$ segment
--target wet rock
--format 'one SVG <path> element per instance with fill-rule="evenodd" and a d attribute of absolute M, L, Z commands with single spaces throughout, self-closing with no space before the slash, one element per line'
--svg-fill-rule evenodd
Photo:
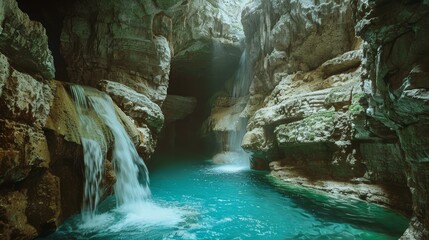
<path fill-rule="evenodd" d="M 31 239 L 37 237 L 38 234 L 35 228 L 29 224 L 27 219 L 26 210 L 28 202 L 26 192 L 24 191 L 6 191 L 2 190 L 0 196 L 0 239 Z"/>
<path fill-rule="evenodd" d="M 44 172 L 38 177 L 30 182 L 28 186 L 27 185 L 28 205 L 26 211 L 28 222 L 38 230 L 39 234 L 46 234 L 54 232 L 60 223 L 59 218 L 61 211 L 61 206 L 60 201 L 61 197 L 60 192 L 60 179 L 49 172 Z"/>
<path fill-rule="evenodd" d="M 79 128 L 79 119 L 78 114 L 76 110 L 75 105 L 72 99 L 61 82 L 53 81 L 51 86 L 55 86 L 53 103 L 48 116 L 45 127 L 47 129 L 53 130 L 55 132 L 59 135 L 63 136 L 66 141 L 73 142 L 79 144 L 81 143 L 80 139 Z"/>
<path fill-rule="evenodd" d="M 46 139 L 42 130 L 29 126 L 29 125 L 8 120 L 0 119 L 0 158 L 0 185 L 3 183 L 12 183 L 21 181 L 28 177 L 31 171 L 42 168 L 46 168 L 49 167 L 50 160 L 48 147 Z"/>
<path fill-rule="evenodd" d="M 160 107 L 156 104 L 152 102 L 149 98 L 142 94 L 137 92 L 130 88 L 122 84 L 110 81 L 104 80 L 99 83 L 101 90 L 109 94 L 112 98 L 119 106 L 124 112 L 136 121 L 137 121 L 139 125 L 146 124 L 150 127 L 154 129 L 154 131 L 159 132 L 163 125 L 164 121 L 164 115 L 163 115 Z"/>

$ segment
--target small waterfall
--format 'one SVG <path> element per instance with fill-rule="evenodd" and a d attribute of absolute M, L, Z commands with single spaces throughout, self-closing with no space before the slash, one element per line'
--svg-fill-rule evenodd
<path fill-rule="evenodd" d="M 85 174 L 84 197 L 82 212 L 84 221 L 92 219 L 94 217 L 103 192 L 101 185 L 104 171 L 104 161 L 106 158 L 108 149 L 106 131 L 102 126 L 106 125 L 114 139 L 112 160 L 116 176 L 116 181 L 114 189 L 117 205 L 129 204 L 142 201 L 150 197 L 149 182 L 148 172 L 143 160 L 139 156 L 136 149 L 117 116 L 113 106 L 113 102 L 109 96 L 95 89 L 84 87 L 77 85 L 71 85 L 70 89 L 75 102 L 80 121 L 79 131 L 84 152 Z"/>
<path fill-rule="evenodd" d="M 235 83 L 233 87 L 232 93 L 232 97 L 237 101 L 234 107 L 240 108 L 239 111 L 243 111 L 247 100 L 245 97 L 249 95 L 250 79 L 250 72 L 249 65 L 246 53 L 246 50 L 244 50 L 240 58 L 239 67 L 235 75 Z M 238 113 L 237 116 L 235 125 L 238 130 L 228 132 L 228 150 L 239 153 L 245 158 L 249 157 L 241 147 L 242 140 L 246 132 L 247 120 L 241 117 Z"/>
<path fill-rule="evenodd" d="M 102 178 L 104 170 L 104 161 L 107 150 L 107 144 L 106 137 L 103 130 L 90 113 L 87 100 L 85 95 L 85 91 L 83 87 L 78 85 L 72 85 L 70 88 L 72 96 L 75 102 L 76 109 L 80 120 L 79 128 L 84 154 L 84 160 L 85 168 L 84 172 L 85 176 L 84 191 L 82 211 L 82 215 L 85 220 L 89 220 L 94 216 L 104 190 L 101 187 Z"/>
<path fill-rule="evenodd" d="M 105 94 L 101 96 L 91 96 L 90 99 L 91 104 L 98 115 L 110 129 L 114 137 L 113 161 L 116 177 L 116 181 L 114 189 L 118 205 L 133 203 L 141 201 L 150 197 L 149 180 L 148 171 L 144 162 L 139 156 L 135 147 L 118 118 L 113 107 L 113 103 L 110 97 Z"/>
<path fill-rule="evenodd" d="M 240 58 L 239 65 L 239 67 L 236 73 L 235 78 L 235 83 L 233 87 L 232 96 L 232 97 L 237 98 L 243 97 L 248 95 L 249 93 L 249 89 L 251 81 L 250 76 L 250 72 L 248 60 L 246 52 L 246 50 L 244 50 Z"/>
<path fill-rule="evenodd" d="M 231 96 L 235 104 L 230 108 L 234 108 L 234 115 L 231 116 L 233 120 L 232 124 L 234 125 L 236 130 L 227 132 L 227 141 L 224 143 L 226 151 L 216 155 L 213 159 L 214 162 L 223 162 L 230 163 L 240 168 L 222 169 L 226 171 L 233 171 L 242 169 L 242 167 L 249 167 L 249 154 L 244 151 L 241 146 L 242 140 L 246 132 L 247 119 L 243 118 L 241 114 L 245 107 L 251 81 L 249 65 L 245 50 L 244 50 L 240 58 L 239 67 L 235 74 L 234 83 Z"/>

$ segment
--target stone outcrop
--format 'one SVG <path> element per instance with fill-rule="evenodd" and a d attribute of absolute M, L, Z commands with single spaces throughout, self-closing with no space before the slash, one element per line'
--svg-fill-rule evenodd
<path fill-rule="evenodd" d="M 373 119 L 377 119 L 390 129 L 388 136 L 394 135 L 399 139 L 399 143 L 381 151 L 395 154 L 394 162 L 400 161 L 412 194 L 413 202 L 413 216 L 410 226 L 401 239 L 429 239 L 429 225 L 428 202 L 429 182 L 427 177 L 429 153 L 428 148 L 429 136 L 428 119 L 429 109 L 428 105 L 429 71 L 429 30 L 429 5 L 427 1 L 397 1 L 393 2 L 381 1 L 360 1 L 356 0 L 352 2 L 356 10 L 356 33 L 365 40 L 364 49 L 364 71 L 362 76 L 369 99 L 368 113 Z"/>
<path fill-rule="evenodd" d="M 162 111 L 165 117 L 165 121 L 166 123 L 173 122 L 179 120 L 181 120 L 192 114 L 196 106 L 197 102 L 196 98 L 192 97 L 187 97 L 175 95 L 167 95 L 167 97 L 164 102 L 162 106 Z"/>
<path fill-rule="evenodd" d="M 144 94 L 152 101 L 160 105 L 166 97 L 170 69 L 171 51 L 169 41 L 170 37 L 168 33 L 171 29 L 171 18 L 162 15 L 164 10 L 157 6 L 157 1 L 83 1 L 76 2 L 75 7 L 65 19 L 61 40 L 62 52 L 67 64 L 70 81 L 95 87 L 101 79 L 108 79 L 125 85 L 140 93 Z M 167 7 L 164 3 L 160 7 Z M 171 1 L 173 6 L 175 1 Z"/>
<path fill-rule="evenodd" d="M 16 0 L 5 0 L 0 3 L 0 52 L 9 58 L 11 65 L 22 72 L 41 75 L 44 79 L 52 79 L 55 74 L 53 59 L 51 52 L 48 48 L 46 32 L 44 28 L 39 22 L 31 21 L 28 16 L 28 15 L 19 10 Z"/>
<path fill-rule="evenodd" d="M 51 233 L 61 224 L 64 219 L 80 211 L 83 192 L 83 154 L 79 131 L 79 118 L 67 84 L 51 80 L 54 75 L 52 56 L 49 50 L 45 30 L 40 23 L 31 21 L 27 15 L 19 10 L 16 2 L 7 0 L 0 3 L 0 107 L 1 113 L 0 122 L 0 239 L 32 239 L 40 235 Z M 116 112 L 122 123 L 142 155 L 148 158 L 153 153 L 156 140 L 151 134 L 159 132 L 163 122 L 163 117 L 159 106 L 142 95 L 119 84 L 114 88 L 104 89 L 123 104 L 122 109 L 137 119 L 137 123 L 125 114 L 120 108 L 115 105 Z M 111 193 L 115 178 L 112 163 L 106 159 L 103 185 L 107 194 Z M 169 56 L 163 55 L 165 62 L 169 64 Z M 169 49 L 158 50 L 161 53 L 169 53 Z M 164 71 L 169 70 L 169 65 L 163 65 Z"/>
<path fill-rule="evenodd" d="M 0 238 L 4 239 L 25 238 L 32 238 L 43 232 L 59 223 L 59 216 L 60 210 L 58 188 L 58 179 L 48 171 L 51 161 L 48 145 L 43 129 L 48 117 L 50 108 L 54 97 L 52 87 L 49 82 L 39 81 L 27 74 L 19 72 L 11 66 L 9 61 L 4 55 L 0 54 L 1 75 L 2 89 L 0 96 L 0 108 L 3 113 L 0 119 L 0 187 L 2 193 L 0 197 L 0 206 L 1 224 Z M 47 208 L 36 209 L 41 200 L 42 195 L 47 204 Z"/>
<path fill-rule="evenodd" d="M 260 0 L 254 2 L 243 11 L 243 22 L 249 56 L 249 60 L 251 64 L 254 77 L 250 90 L 250 99 L 247 111 L 249 116 L 256 110 L 261 107 L 263 100 L 275 87 L 282 80 L 278 75 L 290 74 L 300 71 L 306 72 L 315 69 L 324 62 L 352 49 L 355 41 L 353 31 L 352 9 L 348 7 L 348 1 L 321 1 L 317 2 Z"/>
<path fill-rule="evenodd" d="M 147 97 L 122 84 L 105 80 L 99 81 L 99 88 L 104 92 L 106 92 L 119 107 L 117 110 L 125 113 L 120 115 L 122 120 L 129 129 L 135 126 L 138 133 L 135 133 L 128 131 L 132 138 L 136 134 L 138 141 L 134 143 L 138 146 L 138 152 L 148 160 L 155 150 L 157 135 L 159 134 L 164 123 L 164 116 L 159 106 L 153 102 Z"/>
<path fill-rule="evenodd" d="M 59 223 L 60 208 L 58 191 L 59 187 L 58 177 L 54 176 L 48 169 L 52 163 L 47 140 L 43 128 L 47 120 L 54 97 L 54 87 L 47 81 L 42 79 L 51 79 L 54 75 L 53 59 L 48 47 L 45 30 L 40 23 L 30 21 L 29 17 L 18 9 L 16 1 L 12 0 L 4 0 L 0 4 L 0 109 L 2 113 L 0 119 L 0 239 L 30 239 L 36 237 L 40 233 L 52 231 Z"/>

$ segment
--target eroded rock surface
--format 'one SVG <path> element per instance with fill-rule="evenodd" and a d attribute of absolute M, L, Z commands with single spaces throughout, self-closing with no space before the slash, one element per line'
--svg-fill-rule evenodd
<path fill-rule="evenodd" d="M 355 14 L 357 6 L 351 1 L 288 1 L 262 0 L 250 3 L 243 12 L 243 24 L 246 35 L 247 51 L 253 75 L 247 107 L 238 115 L 249 118 L 247 132 L 243 138 L 242 147 L 251 152 L 254 165 L 263 168 L 268 168 L 268 163 L 277 159 L 284 168 L 312 179 L 351 181 L 362 181 L 381 185 L 386 189 L 398 188 L 402 191 L 383 194 L 395 199 L 404 198 L 404 204 L 393 200 L 390 205 L 409 213 L 410 193 L 406 190 L 407 182 L 405 168 L 403 151 L 401 147 L 402 140 L 392 129 L 396 124 L 386 124 L 382 117 L 377 117 L 367 114 L 368 108 L 372 111 L 366 94 L 371 87 L 370 81 L 364 81 L 361 76 L 368 73 L 368 44 L 355 36 Z M 282 169 L 278 169 L 272 173 L 282 177 Z M 360 26 L 358 22 L 356 29 Z"/>
<path fill-rule="evenodd" d="M 31 239 L 42 233 L 54 231 L 60 222 L 61 205 L 59 203 L 59 178 L 51 174 L 49 168 L 52 163 L 47 141 L 43 128 L 47 121 L 49 113 L 54 97 L 54 88 L 48 81 L 39 81 L 30 75 L 20 72 L 13 68 L 8 58 L 0 53 L 1 76 L 0 78 L 2 90 L 0 96 L 0 108 L 3 113 L 0 118 L 0 188 L 2 193 L 0 197 L 0 223 L 1 227 L 0 238 L 5 239 Z M 40 208 L 36 205 L 44 202 L 48 204 Z"/>
<path fill-rule="evenodd" d="M 157 104 L 161 104 L 166 97 L 170 68 L 171 51 L 168 34 L 162 30 L 171 31 L 171 17 L 161 18 L 162 10 L 152 1 L 78 1 L 69 15 L 65 20 L 61 37 L 62 53 L 68 66 L 68 73 L 70 81 L 95 87 L 101 79 L 107 79 L 124 84 L 138 92 L 144 94 Z"/>
<path fill-rule="evenodd" d="M 48 40 L 45 29 L 39 22 L 31 21 L 28 16 L 19 9 L 16 0 L 5 0 L 0 3 L 0 52 L 7 56 L 14 67 L 22 72 L 33 74 L 39 74 L 46 79 L 51 79 L 55 76 L 55 71 L 52 54 L 48 48 L 47 41 Z"/>
<path fill-rule="evenodd" d="M 394 155 L 400 154 L 401 161 L 413 199 L 413 216 L 410 226 L 401 239 L 429 239 L 429 227 L 428 202 L 429 182 L 427 177 L 429 153 L 428 148 L 429 137 L 428 118 L 429 109 L 428 105 L 429 51 L 429 8 L 426 1 L 397 1 L 393 2 L 379 1 L 360 1 L 356 0 L 352 2 L 357 10 L 357 16 L 356 33 L 366 41 L 364 45 L 364 66 L 365 70 L 362 75 L 363 80 L 367 88 L 367 93 L 370 97 L 369 106 L 367 111 L 371 117 L 380 121 L 391 130 L 390 134 L 398 137 L 400 151 Z"/>

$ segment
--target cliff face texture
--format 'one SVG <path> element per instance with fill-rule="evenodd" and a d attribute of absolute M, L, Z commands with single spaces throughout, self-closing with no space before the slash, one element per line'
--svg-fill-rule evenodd
<path fill-rule="evenodd" d="M 412 212 L 412 222 L 402 239 L 429 239 L 429 218 L 428 209 L 429 181 L 427 176 L 429 153 L 429 93 L 429 1 L 410 1 L 322 0 L 318 1 L 280 0 L 233 1 L 229 0 L 152 0 L 126 1 L 104 0 L 79 0 L 65 17 L 61 38 L 61 53 L 66 61 L 69 82 L 95 87 L 112 97 L 118 117 L 146 161 L 155 151 L 157 139 L 165 122 L 169 123 L 172 136 L 176 134 L 174 123 L 183 119 L 194 111 L 203 113 L 210 95 L 216 93 L 211 115 L 205 126 L 207 132 L 214 132 L 223 142 L 226 134 L 248 125 L 241 146 L 251 153 L 254 167 L 271 168 L 273 175 L 283 179 L 306 177 L 312 181 L 327 180 L 348 182 L 357 197 Z M 0 239 L 29 239 L 52 232 L 64 219 L 79 211 L 82 202 L 83 180 L 83 155 L 78 126 L 78 114 L 69 93 L 69 84 L 53 80 L 55 70 L 44 27 L 20 11 L 15 0 L 2 0 L 0 4 L 0 148 Z M 233 75 L 240 66 L 248 72 L 250 88 L 247 94 L 236 94 L 234 82 L 239 78 Z M 103 184 L 108 194 L 115 179 L 112 163 L 106 159 Z M 244 48 L 243 65 L 237 64 Z M 189 122 L 195 130 L 198 124 Z M 187 133 L 177 132 L 185 138 Z"/>
<path fill-rule="evenodd" d="M 413 217 L 409 228 L 404 235 L 402 239 L 429 239 L 429 229 L 428 200 L 429 182 L 427 177 L 429 153 L 428 145 L 429 137 L 428 113 L 429 63 L 429 5 L 428 1 L 397 1 L 393 2 L 383 1 L 354 1 L 353 3 L 357 9 L 356 33 L 366 41 L 364 45 L 364 71 L 362 76 L 369 98 L 368 114 L 390 128 L 399 139 L 399 147 L 402 153 L 401 160 L 413 198 Z"/>
<path fill-rule="evenodd" d="M 0 108 L 2 112 L 0 119 L 0 186 L 1 190 L 0 199 L 0 239 L 14 239 L 35 237 L 39 233 L 54 228 L 60 216 L 60 209 L 59 178 L 48 169 L 53 164 L 48 145 L 48 141 L 44 133 L 43 128 L 46 124 L 54 96 L 54 86 L 42 78 L 52 78 L 54 71 L 53 60 L 47 45 L 47 37 L 41 24 L 29 20 L 28 16 L 19 10 L 15 1 L 2 1 L 0 5 Z"/>
<path fill-rule="evenodd" d="M 313 176 L 337 179 L 349 179 L 363 176 L 366 170 L 360 151 L 360 141 L 373 141 L 372 136 L 364 129 L 365 121 L 365 112 L 362 104 L 365 100 L 360 81 L 362 54 L 360 40 L 355 37 L 354 30 L 353 10 L 349 1 L 327 1 L 313 2 L 291 1 L 256 1 L 243 11 L 243 23 L 246 36 L 248 59 L 253 78 L 251 83 L 249 100 L 241 115 L 249 117 L 246 134 L 243 139 L 242 146 L 253 154 L 253 162 L 280 160 L 285 164 L 290 165 Z"/>
<path fill-rule="evenodd" d="M 166 97 L 170 67 L 171 52 L 168 39 L 171 28 L 171 19 L 163 16 L 162 10 L 152 1 L 78 1 L 75 5 L 75 9 L 65 18 L 61 39 L 62 53 L 66 61 L 70 81 L 96 87 L 100 80 L 105 79 L 123 84 L 147 96 L 154 102 L 161 104 Z"/>
<path fill-rule="evenodd" d="M 410 227 L 404 235 L 404 239 L 428 239 L 428 223 L 427 204 L 428 182 L 426 177 L 428 152 L 427 83 L 429 64 L 427 53 L 429 49 L 428 40 L 428 3 L 424 1 L 398 1 L 394 3 L 387 1 L 288 1 L 262 0 L 250 3 L 243 12 L 243 25 L 246 36 L 247 50 L 253 76 L 246 108 L 238 114 L 248 118 L 247 132 L 242 140 L 242 147 L 252 153 L 252 160 L 255 167 L 266 166 L 269 162 L 275 176 L 286 179 L 298 176 L 306 176 L 313 181 L 327 179 L 369 184 L 368 189 L 374 184 L 383 186 L 385 193 L 377 197 L 366 194 L 356 194 L 360 198 L 389 205 L 409 212 L 412 203 L 413 216 Z M 212 115 L 216 115 L 216 106 Z"/>
<path fill-rule="evenodd" d="M 218 47 L 227 49 L 215 61 L 222 62 L 227 59 L 230 49 L 234 49 L 234 56 L 239 55 L 239 39 L 243 29 L 239 23 L 240 3 L 226 0 L 222 1 L 85 1 L 78 1 L 65 17 L 61 39 L 61 52 L 66 62 L 69 82 L 95 87 L 111 96 L 115 104 L 116 113 L 137 147 L 139 154 L 147 161 L 155 150 L 157 138 L 164 123 L 164 115 L 160 107 L 166 98 L 171 61 L 175 50 L 183 67 L 190 69 L 195 62 L 204 67 L 211 64 L 213 54 Z M 83 153 L 79 131 L 79 117 L 70 94 L 69 83 L 52 80 L 55 74 L 52 54 L 48 47 L 48 38 L 44 28 L 40 23 L 33 21 L 19 9 L 15 0 L 0 1 L 0 118 L 0 239 L 29 239 L 54 231 L 63 220 L 81 209 L 83 190 Z M 192 112 L 196 104 L 196 99 L 179 96 L 170 96 L 164 109 L 169 122 L 182 119 Z M 110 193 L 115 180 L 112 163 L 106 158 L 103 185 L 106 194 Z M 226 12 L 225 7 L 236 10 Z M 110 137 L 107 144 L 112 145 Z M 177 108 L 186 105 L 182 110 Z"/>

